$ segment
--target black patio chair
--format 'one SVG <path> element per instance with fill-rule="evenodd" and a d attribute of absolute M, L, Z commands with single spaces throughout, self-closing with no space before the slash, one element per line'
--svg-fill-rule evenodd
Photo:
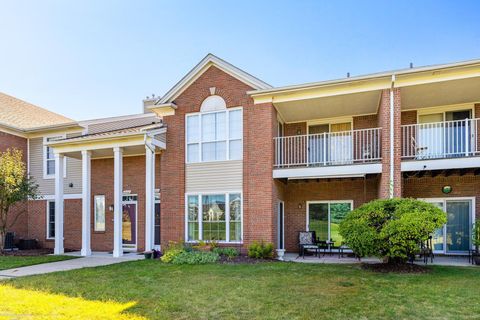
<path fill-rule="evenodd" d="M 428 261 L 430 258 L 430 262 L 433 263 L 434 257 L 432 242 L 432 236 L 431 236 L 424 242 L 422 242 L 420 252 L 420 256 L 423 257 L 423 262 L 428 265 Z"/>
<path fill-rule="evenodd" d="M 300 232 L 299 233 L 299 250 L 300 254 L 303 258 L 305 257 L 305 253 L 309 250 L 314 250 L 316 255 L 318 256 L 318 252 L 319 246 L 318 246 L 316 241 L 315 232 L 313 231 L 302 231 Z"/>

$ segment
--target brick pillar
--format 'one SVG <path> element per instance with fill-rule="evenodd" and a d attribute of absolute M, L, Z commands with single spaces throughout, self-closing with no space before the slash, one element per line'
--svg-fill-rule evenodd
<path fill-rule="evenodd" d="M 390 170 L 392 163 L 390 159 L 390 93 L 391 89 L 385 89 L 382 92 L 378 116 L 378 124 L 382 129 L 382 172 L 379 185 L 378 194 L 378 198 L 389 198 L 391 186 L 390 177 Z M 393 122 L 394 130 L 394 162 L 393 185 L 393 197 L 402 197 L 401 161 L 401 105 L 400 88 L 394 88 L 394 118 Z"/>

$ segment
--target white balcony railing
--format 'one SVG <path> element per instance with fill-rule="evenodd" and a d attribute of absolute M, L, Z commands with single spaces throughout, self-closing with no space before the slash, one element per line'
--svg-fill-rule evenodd
<path fill-rule="evenodd" d="M 479 138 L 477 129 L 479 125 L 480 119 L 466 119 L 464 120 L 458 120 L 432 123 L 405 125 L 402 126 L 402 158 L 407 159 L 418 159 L 416 160 L 441 158 L 464 157 L 478 155 L 480 151 Z"/>
<path fill-rule="evenodd" d="M 279 137 L 274 137 L 275 151 L 275 168 L 299 167 L 317 166 L 340 165 L 359 163 L 375 162 L 381 160 L 381 128 L 373 128 L 369 129 L 355 130 L 341 132 L 314 134 Z"/>

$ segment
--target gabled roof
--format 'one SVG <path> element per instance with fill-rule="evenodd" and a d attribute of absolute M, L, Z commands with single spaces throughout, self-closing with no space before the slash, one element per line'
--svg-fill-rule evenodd
<path fill-rule="evenodd" d="M 73 120 L 40 107 L 0 92 L 0 126 L 4 126 L 21 131 L 27 131 L 47 127 L 55 127 L 65 125 L 73 125 L 77 123 Z"/>
<path fill-rule="evenodd" d="M 256 90 L 260 90 L 272 88 L 273 87 L 244 71 L 221 59 L 212 54 L 209 54 L 204 58 L 189 72 L 171 89 L 161 98 L 155 104 L 161 104 L 173 102 L 173 100 L 177 97 L 192 83 L 210 67 L 214 66 L 247 84 Z"/>

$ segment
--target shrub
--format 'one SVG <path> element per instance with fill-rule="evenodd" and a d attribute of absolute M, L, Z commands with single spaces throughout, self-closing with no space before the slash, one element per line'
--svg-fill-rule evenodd
<path fill-rule="evenodd" d="M 267 243 L 266 245 L 263 241 L 261 242 L 254 241 L 248 248 L 248 256 L 252 258 L 262 259 L 266 259 L 273 258 L 274 247 L 272 243 Z"/>
<path fill-rule="evenodd" d="M 217 247 L 213 249 L 212 252 L 216 253 L 221 256 L 226 256 L 230 259 L 231 259 L 239 255 L 239 251 L 235 248 L 229 247 Z"/>
<path fill-rule="evenodd" d="M 376 256 L 385 259 L 389 262 L 405 262 L 418 251 L 420 243 L 427 240 L 432 233 L 446 223 L 446 215 L 442 210 L 432 204 L 423 201 L 411 199 L 389 199 L 385 200 L 376 200 L 363 205 L 349 213 L 340 225 L 340 233 L 348 247 L 359 257 Z"/>
<path fill-rule="evenodd" d="M 167 263 L 171 263 L 175 258 L 176 257 L 182 253 L 185 252 L 183 245 L 173 242 L 169 242 L 169 244 L 167 245 L 161 258 L 161 261 Z"/>
<path fill-rule="evenodd" d="M 219 255 L 214 252 L 192 251 L 184 251 L 173 257 L 171 261 L 172 264 L 178 264 L 176 265 L 186 264 L 193 265 L 198 264 L 215 263 L 219 259 Z"/>

